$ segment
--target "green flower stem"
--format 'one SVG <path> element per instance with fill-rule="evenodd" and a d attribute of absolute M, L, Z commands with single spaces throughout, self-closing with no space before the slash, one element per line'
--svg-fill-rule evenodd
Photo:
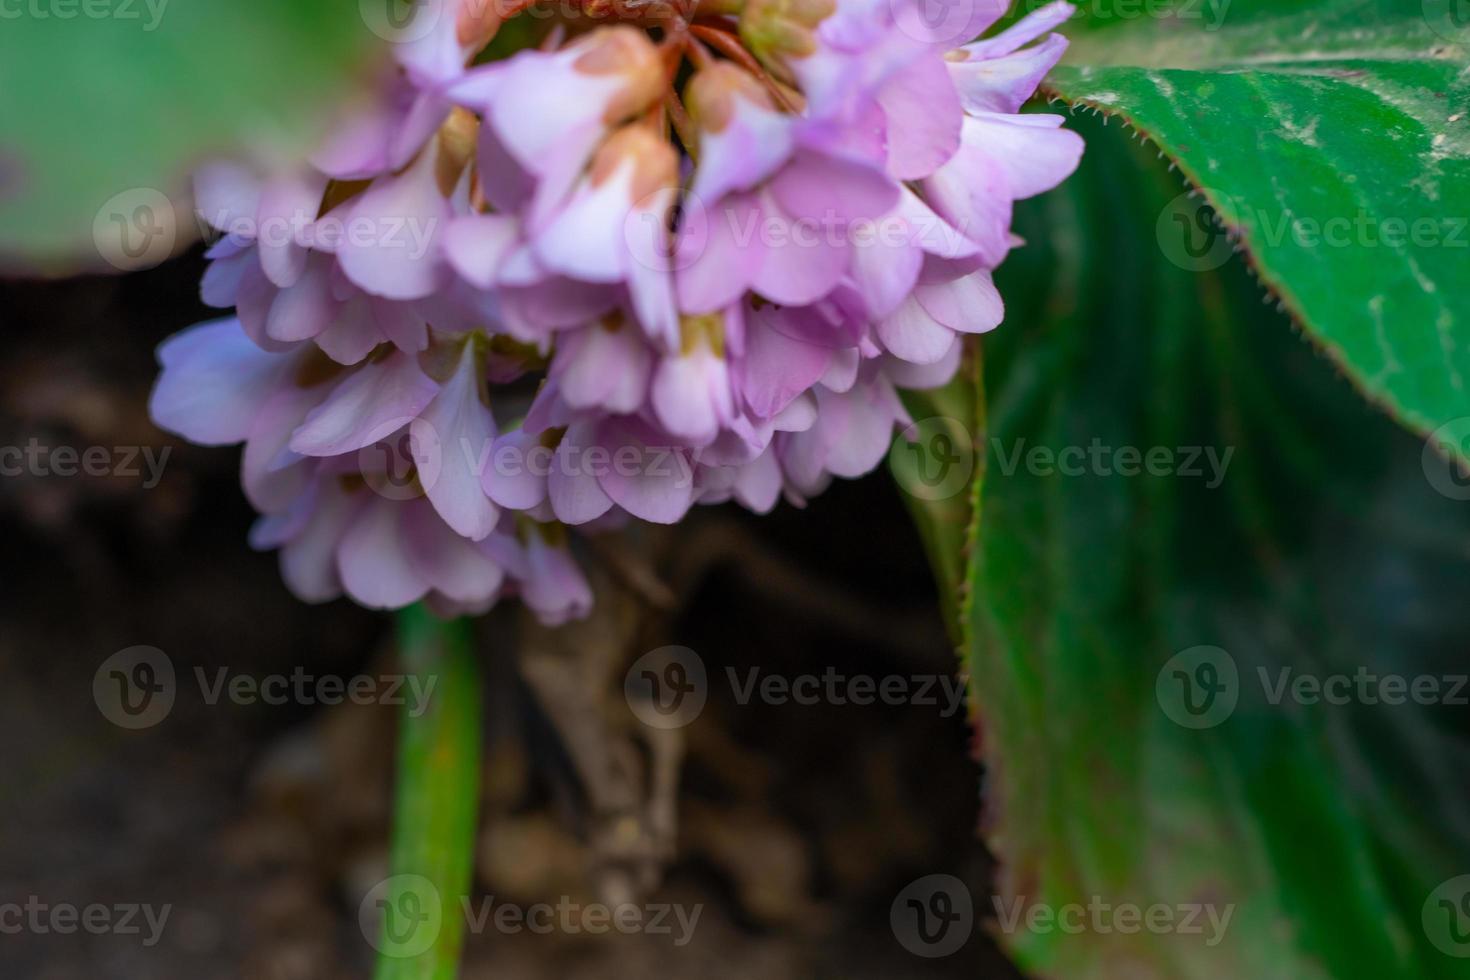
<path fill-rule="evenodd" d="M 399 722 L 391 866 L 384 897 L 378 903 L 380 929 L 375 980 L 450 980 L 457 975 L 465 928 L 463 902 L 471 886 L 479 788 L 481 739 L 481 689 L 479 669 L 468 620 L 442 621 L 417 604 L 398 614 L 398 634 L 403 669 L 428 695 L 428 708 L 407 698 Z"/>

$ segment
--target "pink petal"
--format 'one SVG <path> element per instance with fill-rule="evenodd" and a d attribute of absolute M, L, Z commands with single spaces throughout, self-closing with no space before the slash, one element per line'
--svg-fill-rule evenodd
<path fill-rule="evenodd" d="M 262 351 L 245 336 L 237 319 L 229 318 L 201 324 L 176 334 L 161 344 L 156 353 L 162 369 L 150 398 L 149 413 L 158 426 L 203 445 L 227 445 L 245 440 L 261 408 L 288 379 L 296 357 Z"/>
<path fill-rule="evenodd" d="M 402 607 L 420 599 L 429 591 L 430 583 L 409 554 L 408 529 L 403 526 L 409 510 L 402 502 L 373 497 L 365 502 L 347 529 L 336 551 L 338 574 L 347 593 L 359 603 L 370 608 L 391 609 Z"/>
<path fill-rule="evenodd" d="M 301 532 L 282 545 L 279 559 L 283 580 L 294 595 L 308 603 L 324 602 L 342 595 L 342 583 L 338 573 L 336 555 L 341 539 L 362 501 L 349 497 L 333 484 L 320 484 Z"/>
<path fill-rule="evenodd" d="M 331 282 L 331 257 L 322 253 L 311 253 L 311 260 L 289 287 L 282 288 L 270 306 L 265 329 L 267 335 L 276 341 L 287 342 L 307 340 L 322 332 L 336 317 L 340 304 L 332 295 Z"/>
<path fill-rule="evenodd" d="M 740 389 L 743 400 L 751 412 L 763 419 L 774 417 L 799 395 L 822 377 L 832 360 L 834 352 L 831 348 L 801 340 L 775 327 L 773 323 L 774 313 L 767 308 L 753 313 L 747 318 L 746 349 L 739 368 Z"/>
<path fill-rule="evenodd" d="M 732 305 L 756 278 L 764 259 L 765 249 L 761 233 L 762 215 L 755 199 L 747 195 L 735 194 L 723 198 L 711 207 L 705 207 L 698 199 L 688 202 L 683 215 L 675 258 L 677 287 L 680 310 L 692 314 L 712 313 Z"/>
<path fill-rule="evenodd" d="M 944 61 L 937 54 L 915 59 L 910 65 L 889 79 L 877 95 L 886 116 L 888 152 L 887 172 L 896 180 L 912 180 L 927 176 L 948 160 L 959 148 L 963 109 Z"/>
<path fill-rule="evenodd" d="M 599 484 L 596 469 L 601 468 L 592 452 L 605 452 L 605 448 L 591 439 L 595 431 L 593 423 L 581 422 L 568 428 L 557 448 L 548 479 L 548 497 L 557 519 L 566 524 L 583 524 L 605 514 L 614 503 Z"/>
<path fill-rule="evenodd" d="M 436 236 L 452 215 L 448 203 L 437 185 L 434 166 L 438 155 L 427 151 L 403 175 L 381 178 L 352 203 L 345 220 L 346 231 L 337 250 L 337 258 L 346 276 L 360 288 L 375 295 L 406 300 L 424 297 L 445 285 L 447 269 L 436 246 Z"/>
<path fill-rule="evenodd" d="M 384 360 L 368 364 L 352 373 L 334 389 L 324 402 L 310 413 L 291 439 L 290 449 L 309 456 L 333 456 L 358 450 L 386 437 L 418 416 L 438 392 L 439 386 L 421 370 L 413 357 L 396 351 Z"/>
<path fill-rule="evenodd" d="M 684 516 L 693 502 L 694 480 L 688 459 L 681 450 L 665 445 L 649 444 L 648 433 L 636 432 L 631 426 L 609 423 L 604 432 L 605 444 L 613 447 L 612 461 L 600 478 L 601 487 L 613 501 L 634 517 L 660 524 L 673 524 Z"/>
<path fill-rule="evenodd" d="M 910 296 L 888 317 L 877 324 L 876 332 L 886 348 L 897 357 L 920 364 L 934 363 L 942 359 L 955 343 L 955 335 L 952 329 L 940 323 L 922 307 L 916 298 Z"/>
<path fill-rule="evenodd" d="M 1064 36 L 1053 34 L 1039 44 L 1003 56 L 948 63 L 948 69 L 966 110 L 972 112 L 1016 113 L 1035 92 L 1045 75 L 1062 57 L 1068 43 Z"/>
<path fill-rule="evenodd" d="M 306 243 L 309 239 L 309 229 L 318 212 L 327 183 L 327 177 L 318 171 L 307 169 L 298 173 L 271 181 L 263 187 L 257 212 L 259 231 L 257 240 L 262 268 L 269 279 L 279 288 L 290 287 L 304 271 L 307 260 Z"/>
<path fill-rule="evenodd" d="M 473 214 L 454 219 L 446 229 L 444 243 L 446 258 L 458 274 L 471 284 L 481 289 L 490 289 L 494 285 L 501 262 L 517 239 L 519 226 L 515 219 L 506 215 Z"/>
<path fill-rule="evenodd" d="M 489 464 L 482 474 L 482 487 L 491 500 L 509 510 L 524 511 L 534 509 L 546 499 L 548 479 L 547 469 L 551 463 L 553 451 L 541 445 L 541 436 L 518 429 L 499 436 L 493 443 Z"/>
<path fill-rule="evenodd" d="M 486 551 L 453 531 L 433 509 L 420 500 L 407 502 L 406 526 L 408 555 L 418 571 L 429 583 L 431 588 L 458 603 L 480 604 L 489 600 L 499 592 L 504 578 L 503 570 Z"/>
<path fill-rule="evenodd" d="M 823 226 L 838 225 L 861 218 L 875 219 L 889 212 L 897 202 L 899 185 L 881 170 L 864 163 L 801 149 L 770 183 L 771 191 L 784 212 L 794 218 L 811 221 Z"/>
<path fill-rule="evenodd" d="M 926 312 L 940 323 L 954 330 L 969 333 L 983 333 L 995 328 L 1004 319 L 1004 304 L 988 270 L 983 269 L 947 283 L 923 284 L 916 288 L 915 297 Z"/>
<path fill-rule="evenodd" d="M 482 485 L 495 435 L 494 419 L 481 398 L 474 343 L 466 343 L 455 372 L 424 411 L 409 426 L 412 450 L 421 482 L 433 507 L 454 532 L 477 542 L 488 536 L 498 520 L 498 509 L 487 497 Z"/>
<path fill-rule="evenodd" d="M 256 509 L 266 513 L 282 510 L 305 491 L 312 474 L 312 464 L 290 451 L 288 445 L 292 432 L 322 397 L 323 391 L 290 386 L 281 389 L 261 407 L 251 425 L 241 463 L 241 481 L 247 498 Z"/>
<path fill-rule="evenodd" d="M 1054 0 L 1056 1 L 1029 14 L 1001 33 L 959 48 L 972 60 L 979 58 L 994 58 L 1008 54 L 1018 49 L 1023 45 L 1061 25 L 1073 17 L 1077 9 L 1070 0 Z"/>

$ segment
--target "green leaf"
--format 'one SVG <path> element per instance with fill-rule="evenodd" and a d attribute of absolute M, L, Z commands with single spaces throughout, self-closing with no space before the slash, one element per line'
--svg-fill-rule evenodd
<path fill-rule="evenodd" d="M 1043 976 L 1197 978 L 1428 978 L 1465 976 L 1470 933 L 1470 790 L 1464 708 L 1377 703 L 1311 704 L 1287 691 L 1273 702 L 1280 680 L 1371 674 L 1433 679 L 1444 702 L 1466 671 L 1463 638 L 1470 633 L 1470 496 L 1436 455 L 1369 407 L 1267 307 L 1237 262 L 1204 274 L 1178 269 L 1153 248 L 1154 217 L 1179 189 L 1152 154 L 1089 121 L 1089 155 L 1064 189 L 1018 209 L 1017 230 L 1028 242 L 1000 272 L 1009 321 L 985 340 L 987 423 L 983 490 L 970 542 L 963 624 L 986 766 L 987 838 L 1000 863 L 995 929 L 1023 969 Z M 1117 916 L 1123 903 L 1169 920 L 1158 930 Z M 1215 697 L 1183 685 L 1211 680 Z M 1048 910 L 1081 931 L 1046 923 Z"/>
<path fill-rule="evenodd" d="M 983 373 L 979 343 L 968 342 L 956 380 L 943 388 L 925 391 L 907 390 L 900 393 L 915 424 L 893 441 L 889 456 L 890 471 L 903 489 L 926 552 L 941 581 L 951 586 L 941 591 L 941 605 L 946 626 L 954 643 L 963 650 L 963 633 L 960 616 L 968 551 L 965 545 L 982 481 L 984 457 L 974 452 L 984 428 Z"/>
<path fill-rule="evenodd" d="M 187 208 L 188 175 L 205 157 L 249 152 L 265 159 L 297 159 L 354 82 L 365 83 L 388 46 L 368 27 L 375 3 L 343 4 L 309 0 L 253 0 L 247 4 L 201 0 L 56 0 L 16 5 L 0 19 L 0 184 L 0 266 L 60 274 L 87 268 L 132 268 L 158 261 L 188 244 L 197 232 Z"/>
<path fill-rule="evenodd" d="M 1460 0 L 1250 0 L 1165 4 L 1170 16 L 1140 19 L 1130 0 L 1099 1 L 1073 23 L 1074 44 L 1046 87 L 1067 101 L 1117 115 L 1158 144 L 1213 206 L 1231 238 L 1239 236 L 1260 276 L 1364 393 L 1413 428 L 1426 433 L 1470 413 L 1470 169 L 1470 21 Z M 1178 197 L 1158 210 L 1157 239 L 1165 254 L 1186 268 L 1213 269 L 1230 257 L 1231 241 L 1203 222 L 1199 203 Z"/>
<path fill-rule="evenodd" d="M 377 926 L 374 944 L 379 953 L 374 980 L 449 980 L 457 974 L 466 921 L 463 909 L 471 888 L 479 790 L 481 730 L 481 676 L 468 620 L 442 622 L 417 604 L 398 616 L 403 669 L 429 695 L 428 708 L 416 716 L 417 698 L 408 698 L 400 718 L 390 877 L 378 887 L 382 897 L 372 896 L 364 911 L 378 913 L 363 927 Z"/>

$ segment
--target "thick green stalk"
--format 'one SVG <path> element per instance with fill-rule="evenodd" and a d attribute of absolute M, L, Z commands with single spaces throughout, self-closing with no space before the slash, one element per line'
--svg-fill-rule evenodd
<path fill-rule="evenodd" d="M 366 911 L 376 929 L 374 944 L 379 951 L 374 980 L 451 980 L 457 973 L 466 923 L 465 908 L 471 884 L 479 788 L 481 733 L 481 693 L 479 669 L 468 620 L 440 621 L 419 604 L 400 612 L 398 623 L 401 662 L 408 679 L 399 727 L 390 875 Z M 413 691 L 424 692 L 425 698 L 410 696 Z"/>

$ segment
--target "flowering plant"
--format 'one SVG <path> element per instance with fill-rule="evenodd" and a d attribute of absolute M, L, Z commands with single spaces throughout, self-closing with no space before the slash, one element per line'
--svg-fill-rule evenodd
<path fill-rule="evenodd" d="M 782 496 L 798 506 L 834 478 L 873 470 L 909 420 L 896 390 L 943 386 L 957 371 L 965 336 L 996 328 L 1004 311 L 991 274 L 1013 247 L 1011 203 L 1053 187 L 1075 168 L 1083 147 L 1058 116 L 1018 112 L 1067 45 L 1053 30 L 1074 12 L 1060 0 L 983 41 L 953 43 L 987 30 L 1003 11 L 983 4 L 963 25 L 926 26 L 912 4 L 880 2 L 588 4 L 553 25 L 540 45 L 474 66 L 504 13 L 466 1 L 429 8 L 370 101 L 328 133 L 307 162 L 267 173 L 233 161 L 207 165 L 196 175 L 196 207 L 216 231 L 203 297 L 237 315 L 187 330 L 164 345 L 152 413 L 161 426 L 204 444 L 245 443 L 242 485 L 261 515 L 251 543 L 279 550 L 286 583 L 308 602 L 346 594 L 369 607 L 398 608 L 425 598 L 444 615 L 482 612 L 506 592 L 519 596 L 550 624 L 586 613 L 593 597 L 572 553 L 568 528 L 594 532 L 632 519 L 673 524 L 694 504 L 731 500 L 764 513 Z"/>
<path fill-rule="evenodd" d="M 987 777 L 982 829 L 996 857 L 996 923 L 1014 960 L 1043 975 L 1451 977 L 1470 950 L 1470 856 L 1463 706 L 1470 446 L 1470 293 L 1463 284 L 1470 223 L 1470 19 L 1445 0 L 1015 0 L 361 0 L 356 20 L 310 0 L 260 0 L 249 5 L 150 6 L 146 45 L 31 4 L 0 31 L 0 84 L 28 94 L 0 109 L 0 259 L 27 272 L 75 268 L 83 251 L 130 271 L 178 252 L 190 211 L 177 178 L 187 170 L 207 244 L 202 300 L 228 314 L 163 342 L 150 410 L 159 427 L 202 445 L 242 445 L 241 485 L 257 515 L 249 544 L 277 554 L 284 584 L 303 600 L 399 610 L 404 662 L 442 695 L 402 719 L 392 875 L 362 907 L 433 924 L 432 937 L 366 916 L 384 978 L 452 975 L 464 924 L 424 910 L 468 893 L 479 761 L 478 666 L 466 619 L 513 599 L 567 644 L 602 629 L 601 560 L 626 558 L 649 525 L 681 525 L 698 504 L 793 509 L 889 460 L 931 560 Z M 955 954 L 970 937 L 975 903 L 959 878 L 930 874 L 892 899 L 897 944 L 925 958 Z M 629 668 L 623 695 L 657 733 L 701 681 L 654 650 Z M 1174 914 L 1192 909 L 1216 927 L 1202 942 Z M 638 682 L 673 699 L 642 714 Z M 88 78 L 107 65 L 107 112 Z"/>

